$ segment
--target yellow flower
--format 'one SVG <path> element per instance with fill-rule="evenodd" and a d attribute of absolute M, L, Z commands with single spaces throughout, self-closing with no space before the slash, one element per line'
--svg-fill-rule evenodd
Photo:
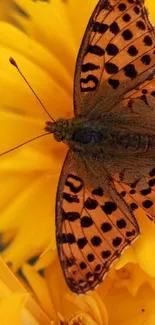
<path fill-rule="evenodd" d="M 8 325 L 12 324 L 17 325 L 24 325 L 28 324 L 35 325 L 45 325 L 50 324 L 50 320 L 27 292 L 21 284 L 0 258 L 0 325 Z"/>
<path fill-rule="evenodd" d="M 155 225 L 146 219 L 142 211 L 136 216 L 142 230 L 142 235 L 122 256 L 109 273 L 107 277 L 94 293 L 78 297 L 73 295 L 66 286 L 58 260 L 55 241 L 55 198 L 58 181 L 62 165 L 66 152 L 65 146 L 54 141 L 52 135 L 37 140 L 5 155 L 0 158 L 0 176 L 1 182 L 0 203 L 0 210 L 1 254 L 4 260 L 16 275 L 21 284 L 17 283 L 12 273 L 8 271 L 4 263 L 0 260 L 0 325 L 9 324 L 11 316 L 15 324 L 31 324 L 32 320 L 28 319 L 27 323 L 21 315 L 29 297 L 22 294 L 29 291 L 36 301 L 29 310 L 29 315 L 36 313 L 36 324 L 50 324 L 50 322 L 73 325 L 119 325 L 138 324 L 153 325 L 155 320 L 155 260 L 154 256 L 155 236 Z M 58 0 L 47 1 L 15 0 L 2 0 L 0 6 L 0 123 L 1 137 L 0 152 L 5 151 L 19 144 L 44 132 L 44 127 L 48 117 L 18 73 L 9 63 L 9 57 L 15 58 L 24 75 L 27 79 L 54 119 L 73 116 L 72 90 L 75 62 L 82 35 L 88 20 L 97 0 L 79 1 L 72 0 L 68 1 Z M 11 294 L 3 296 L 4 289 L 1 285 L 7 282 Z M 147 0 L 151 12 L 154 8 L 152 1 Z M 10 309 L 10 315 L 5 312 Z M 37 315 L 41 315 L 37 320 Z"/>

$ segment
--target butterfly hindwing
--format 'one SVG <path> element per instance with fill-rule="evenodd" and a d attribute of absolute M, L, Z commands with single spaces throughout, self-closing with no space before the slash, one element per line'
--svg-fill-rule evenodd
<path fill-rule="evenodd" d="M 143 0 L 100 0 L 93 13 L 85 33 L 79 54 L 76 67 L 74 92 L 75 102 L 75 114 L 86 114 L 96 108 L 100 115 L 111 108 L 121 99 L 125 96 L 126 92 L 135 88 L 142 82 L 150 78 L 154 72 L 155 59 L 154 48 L 155 36 L 153 27 L 150 22 L 148 16 Z"/>
<path fill-rule="evenodd" d="M 100 283 L 112 264 L 118 257 L 124 248 L 128 246 L 139 235 L 139 228 L 131 209 L 124 203 L 123 198 L 121 208 L 117 203 L 108 193 L 106 189 L 96 184 L 91 188 L 86 181 L 79 175 L 77 165 L 78 167 L 77 158 L 72 151 L 69 151 L 64 164 L 58 188 L 57 201 L 57 214 L 56 218 L 57 230 L 57 243 L 60 260 L 66 281 L 72 291 L 78 294 L 82 294 L 93 289 Z"/>

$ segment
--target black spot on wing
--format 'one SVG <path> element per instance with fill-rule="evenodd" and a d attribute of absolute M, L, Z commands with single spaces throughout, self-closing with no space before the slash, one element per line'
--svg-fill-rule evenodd
<path fill-rule="evenodd" d="M 66 234 L 63 234 L 57 237 L 57 240 L 59 244 L 63 244 L 67 243 L 72 244 L 76 242 L 76 240 L 74 234 L 70 233 Z"/>
<path fill-rule="evenodd" d="M 93 221 L 92 218 L 91 218 L 87 216 L 83 216 L 81 219 L 81 225 L 83 228 L 87 228 L 93 225 Z"/>
<path fill-rule="evenodd" d="M 102 197 L 104 193 L 102 188 L 101 187 L 97 187 L 99 188 L 93 190 L 92 193 L 92 194 L 97 196 Z"/>
<path fill-rule="evenodd" d="M 143 55 L 141 59 L 141 60 L 143 64 L 148 65 L 151 63 L 151 57 L 148 55 Z"/>
<path fill-rule="evenodd" d="M 83 186 L 83 181 L 79 177 L 75 175 L 69 174 L 65 183 L 66 186 L 69 187 L 70 191 L 76 194 L 77 193 L 78 193 L 82 190 Z M 78 182 L 77 183 L 75 186 L 74 181 Z"/>
<path fill-rule="evenodd" d="M 137 22 L 136 25 L 140 30 L 145 30 L 146 28 L 146 26 L 143 21 L 141 21 L 141 20 Z"/>
<path fill-rule="evenodd" d="M 149 186 L 149 188 L 141 190 L 140 193 L 144 196 L 145 196 L 151 193 L 151 188 Z"/>
<path fill-rule="evenodd" d="M 111 213 L 117 210 L 117 205 L 113 202 L 107 201 L 102 207 L 101 205 L 102 210 L 106 213 L 104 214 L 110 214 L 108 215 L 113 214 Z"/>
<path fill-rule="evenodd" d="M 120 29 L 117 23 L 118 22 L 113 22 L 110 26 L 110 31 L 115 35 L 117 35 L 120 31 Z"/>
<path fill-rule="evenodd" d="M 123 2 L 119 4 L 118 7 L 119 10 L 122 11 L 126 10 L 127 6 L 126 8 L 126 4 L 124 4 Z"/>
<path fill-rule="evenodd" d="M 111 255 L 111 251 L 109 250 L 104 250 L 106 251 L 102 251 L 101 255 L 103 259 L 109 258 Z"/>
<path fill-rule="evenodd" d="M 133 64 L 129 64 L 124 67 L 125 75 L 130 78 L 132 79 L 136 77 L 137 76 L 137 72 L 134 65 Z"/>
<path fill-rule="evenodd" d="M 81 92 L 88 92 L 96 90 L 97 87 L 99 82 L 98 78 L 92 74 L 89 75 L 85 78 L 81 78 L 80 81 L 81 88 Z M 92 86 L 84 87 L 85 86 L 81 84 L 86 84 L 90 82 L 92 82 Z"/>
<path fill-rule="evenodd" d="M 81 262 L 79 265 L 82 270 L 86 269 L 87 267 L 86 263 L 85 262 Z"/>
<path fill-rule="evenodd" d="M 93 262 L 95 259 L 95 258 L 94 254 L 90 253 L 92 254 L 88 254 L 87 257 L 87 258 L 89 262 Z"/>
<path fill-rule="evenodd" d="M 97 32 L 101 34 L 103 34 L 108 30 L 109 26 L 106 24 L 95 21 L 93 25 L 93 32 Z"/>
<path fill-rule="evenodd" d="M 135 6 L 133 10 L 134 10 L 134 12 L 138 15 L 140 12 L 140 8 L 137 6 Z"/>
<path fill-rule="evenodd" d="M 77 244 L 80 249 L 83 249 L 87 244 L 87 239 L 85 237 L 81 237 L 83 238 L 79 238 L 77 241 Z"/>
<path fill-rule="evenodd" d="M 128 41 L 132 39 L 133 37 L 133 36 L 132 32 L 128 29 L 126 29 L 126 30 L 122 32 L 122 36 L 125 41 Z"/>
<path fill-rule="evenodd" d="M 69 203 L 74 203 L 72 202 L 79 203 L 80 202 L 78 197 L 76 196 L 78 195 L 72 195 L 68 193 L 65 193 L 64 191 L 63 195 L 63 199 L 64 199 Z"/>
<path fill-rule="evenodd" d="M 150 200 L 144 200 L 146 201 L 142 202 L 143 207 L 147 209 L 151 207 L 153 204 L 154 203 Z"/>
<path fill-rule="evenodd" d="M 131 16 L 128 14 L 124 14 L 124 16 L 122 18 L 124 22 L 129 22 L 131 20 Z"/>
<path fill-rule="evenodd" d="M 89 44 L 87 48 L 86 53 L 90 53 L 98 56 L 103 56 L 105 52 L 104 49 L 103 50 L 100 46 L 96 45 L 91 45 Z"/>
<path fill-rule="evenodd" d="M 111 224 L 107 222 L 104 222 L 101 226 L 101 230 L 105 233 L 110 231 L 112 228 Z"/>
<path fill-rule="evenodd" d="M 101 245 L 102 241 L 102 240 L 99 236 L 95 236 L 91 238 L 91 241 L 92 245 L 96 247 Z"/>
<path fill-rule="evenodd" d="M 117 237 L 115 238 L 114 238 L 112 243 L 114 247 L 118 247 L 121 243 L 122 242 L 122 238 L 121 237 Z"/>
<path fill-rule="evenodd" d="M 118 66 L 112 63 L 108 62 L 105 64 L 105 69 L 108 74 L 114 74 L 118 72 L 119 71 Z"/>
<path fill-rule="evenodd" d="M 138 208 L 138 205 L 134 202 L 130 204 L 131 209 L 134 211 Z"/>
<path fill-rule="evenodd" d="M 109 79 L 108 82 L 112 87 L 113 89 L 117 89 L 120 84 L 119 80 L 113 79 Z"/>
<path fill-rule="evenodd" d="M 67 220 L 73 222 L 80 218 L 80 214 L 77 212 L 65 212 L 63 209 L 62 211 L 62 216 L 64 220 Z"/>
<path fill-rule="evenodd" d="M 115 44 L 111 43 L 109 43 L 106 48 L 106 50 L 108 54 L 108 55 L 113 56 L 118 54 L 119 53 L 119 49 Z"/>
<path fill-rule="evenodd" d="M 149 174 L 151 177 L 155 176 L 155 168 L 153 168 L 150 172 Z"/>
<path fill-rule="evenodd" d="M 128 49 L 128 51 L 129 55 L 133 57 L 137 55 L 138 53 L 138 49 L 133 45 L 131 45 Z"/>
<path fill-rule="evenodd" d="M 127 225 L 126 221 L 124 219 L 120 219 L 118 220 L 117 220 L 116 224 L 119 229 L 122 229 L 126 227 Z"/>
<path fill-rule="evenodd" d="M 131 231 L 127 231 L 126 234 L 127 237 L 130 237 L 135 235 L 135 230 L 134 229 Z"/>
<path fill-rule="evenodd" d="M 150 36 L 148 35 L 144 37 L 143 41 L 146 46 L 152 46 L 153 42 Z"/>
<path fill-rule="evenodd" d="M 89 197 L 88 197 L 86 201 L 84 203 L 84 207 L 89 210 L 93 210 L 96 209 L 97 205 L 98 207 L 98 202 L 96 200 Z"/>
<path fill-rule="evenodd" d="M 101 67 L 98 65 L 96 65 L 92 63 L 87 63 L 82 65 L 82 70 L 81 68 L 82 72 L 86 72 L 96 70 L 97 70 Z"/>
<path fill-rule="evenodd" d="M 149 181 L 149 186 L 152 187 L 155 185 L 155 178 L 150 180 Z"/>

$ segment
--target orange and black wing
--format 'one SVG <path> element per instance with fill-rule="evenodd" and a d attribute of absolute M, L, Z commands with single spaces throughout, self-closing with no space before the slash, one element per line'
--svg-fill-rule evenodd
<path fill-rule="evenodd" d="M 86 183 L 86 180 L 79 176 L 77 158 L 73 152 L 69 151 L 65 160 L 59 183 L 57 196 L 56 219 L 56 237 L 59 256 L 63 272 L 67 283 L 70 289 L 77 294 L 83 294 L 93 289 L 102 281 L 112 264 L 120 255 L 123 250 L 136 239 L 139 233 L 139 228 L 132 211 L 132 207 L 126 205 L 125 201 L 120 196 L 118 201 L 118 194 L 114 191 L 114 196 L 109 195 L 105 187 L 100 187 L 97 183 L 92 187 Z"/>
<path fill-rule="evenodd" d="M 147 11 L 142 0 L 100 0 L 97 5 L 92 15 L 85 33 L 79 53 L 76 66 L 74 89 L 75 114 L 88 114 L 93 111 L 95 115 L 101 115 L 110 111 L 111 108 L 125 96 L 128 91 L 135 89 L 144 82 L 149 80 L 153 77 L 155 69 L 155 36 L 154 29 L 149 20 Z"/>

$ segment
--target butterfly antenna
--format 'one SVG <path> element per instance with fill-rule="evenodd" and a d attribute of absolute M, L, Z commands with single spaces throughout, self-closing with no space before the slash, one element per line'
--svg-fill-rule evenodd
<path fill-rule="evenodd" d="M 9 60 L 11 64 L 15 67 L 16 67 L 16 68 L 22 77 L 25 81 L 28 86 L 31 90 L 41 105 L 46 113 L 55 124 L 57 122 L 55 121 L 47 110 L 43 103 L 42 102 L 33 89 L 23 74 L 19 68 L 15 60 L 14 60 L 11 56 Z"/>
<path fill-rule="evenodd" d="M 46 133 L 45 133 L 31 139 L 26 141 L 27 142 L 23 142 L 23 143 L 16 146 L 2 153 L 0 153 L 0 157 L 17 149 L 35 140 L 50 134 L 52 133 L 50 132 Z"/>

